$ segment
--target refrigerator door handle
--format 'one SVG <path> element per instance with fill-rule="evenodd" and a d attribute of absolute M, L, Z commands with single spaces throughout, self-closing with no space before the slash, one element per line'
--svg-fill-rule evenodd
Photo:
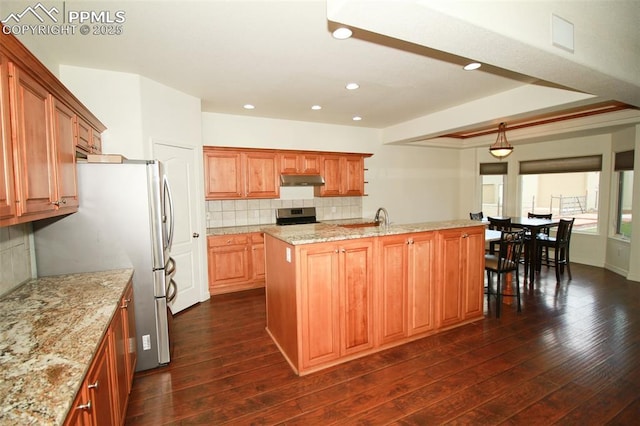
<path fill-rule="evenodd" d="M 166 266 L 165 264 L 165 275 L 171 277 L 175 276 L 176 268 L 176 264 L 175 260 L 171 257 L 169 257 L 169 261 L 168 259 Z"/>
<path fill-rule="evenodd" d="M 167 240 L 166 244 L 168 249 L 170 249 L 172 245 L 174 234 L 174 225 L 175 227 L 174 218 L 174 207 L 173 200 L 168 180 L 166 174 L 163 177 L 163 182 L 164 192 L 169 205 L 169 212 L 168 216 L 169 222 L 169 228 L 167 234 Z M 167 214 L 165 211 L 165 220 Z"/>
<path fill-rule="evenodd" d="M 177 286 L 176 282 L 172 279 L 170 279 L 167 290 L 167 302 L 171 302 L 176 298 L 177 294 Z"/>

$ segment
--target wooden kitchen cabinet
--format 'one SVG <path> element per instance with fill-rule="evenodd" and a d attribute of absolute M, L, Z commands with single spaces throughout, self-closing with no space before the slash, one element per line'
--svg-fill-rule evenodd
<path fill-rule="evenodd" d="M 112 330 L 110 328 L 102 341 L 91 365 L 67 417 L 65 424 L 71 426 L 77 425 L 106 426 L 121 424 L 117 416 L 117 402 L 114 397 L 115 386 L 113 380 Z"/>
<path fill-rule="evenodd" d="M 436 238 L 434 231 L 414 234 L 405 234 L 382 237 L 378 239 L 378 263 L 380 270 L 376 287 L 378 292 L 377 325 L 379 344 L 385 344 L 417 334 L 428 332 L 435 329 L 434 309 L 437 265 L 435 261 Z"/>
<path fill-rule="evenodd" d="M 76 132 L 77 132 L 76 145 L 77 150 L 85 154 L 100 154 L 102 151 L 102 145 L 100 132 L 92 127 L 88 122 L 80 117 L 77 117 Z"/>
<path fill-rule="evenodd" d="M 53 120 L 52 126 L 53 132 L 52 140 L 54 145 L 53 150 L 55 157 L 54 161 L 55 177 L 55 181 L 53 202 L 58 210 L 75 210 L 79 206 L 75 157 L 76 147 L 76 113 L 57 99 L 52 98 Z"/>
<path fill-rule="evenodd" d="M 208 246 L 208 270 L 210 294 L 220 294 L 260 287 L 264 287 L 264 241 L 261 233 L 249 233 L 247 234 L 236 234 L 217 236 L 208 236 L 207 242 Z"/>
<path fill-rule="evenodd" d="M 253 282 L 259 282 L 264 283 L 265 275 L 265 260 L 264 237 L 262 233 L 254 233 L 250 235 L 251 245 L 251 274 Z"/>
<path fill-rule="evenodd" d="M 333 196 L 360 196 L 364 195 L 364 155 L 358 154 L 322 155 L 320 174 L 324 177 L 325 185 L 314 188 L 316 196 L 326 197 Z"/>
<path fill-rule="evenodd" d="M 284 152 L 280 154 L 280 174 L 292 174 L 315 175 L 320 174 L 321 155 L 314 153 L 310 153 L 291 151 L 293 152 Z"/>
<path fill-rule="evenodd" d="M 221 148 L 208 148 L 204 148 L 204 166 L 206 199 L 274 198 L 279 198 L 279 164 L 275 152 L 255 150 L 233 150 Z"/>
<path fill-rule="evenodd" d="M 55 171 L 51 128 L 52 124 L 51 107 L 52 99 L 44 86 L 24 72 L 9 63 L 11 90 L 10 103 L 12 107 L 15 148 L 17 153 L 16 178 L 17 215 L 21 216 L 55 211 Z"/>
<path fill-rule="evenodd" d="M 313 244 L 299 248 L 301 311 L 301 329 L 305 335 L 301 337 L 301 369 L 307 369 L 373 347 L 372 296 L 372 267 L 373 243 L 371 239 L 362 239 L 355 241 L 343 242 L 339 244 L 331 243 Z"/>
<path fill-rule="evenodd" d="M 484 226 L 429 230 L 419 232 L 294 245 L 268 234 L 265 236 L 267 331 L 295 372 L 303 375 L 368 354 L 417 339 L 482 318 L 484 282 Z"/>
<path fill-rule="evenodd" d="M 474 228 L 461 228 L 439 231 L 439 260 L 442 270 L 440 274 L 438 290 L 439 294 L 439 315 L 438 322 L 440 327 L 447 327 L 483 315 L 484 243 L 484 230 L 481 226 Z"/>
<path fill-rule="evenodd" d="M 126 413 L 129 393 L 131 389 L 137 356 L 135 326 L 135 314 L 133 308 L 133 291 L 132 282 L 129 282 L 123 293 L 117 310 L 101 342 L 64 423 L 66 425 L 109 426 L 123 424 Z"/>
<path fill-rule="evenodd" d="M 0 220 L 5 219 L 14 218 L 16 214 L 16 209 L 14 191 L 13 150 L 12 151 L 10 114 L 9 101 L 9 63 L 5 56 L 0 53 Z"/>
<path fill-rule="evenodd" d="M 204 149 L 204 166 L 206 199 L 223 199 L 242 198 L 244 195 L 244 172 L 242 168 L 242 159 L 240 151 L 222 150 L 224 151 Z"/>
<path fill-rule="evenodd" d="M 246 176 L 245 189 L 245 198 L 278 198 L 280 187 L 278 174 L 279 170 L 278 159 L 275 153 L 271 152 L 242 152 L 242 158 L 245 165 Z"/>
<path fill-rule="evenodd" d="M 0 37 L 0 122 L 2 139 L 0 164 L 0 226 L 12 225 L 69 213 L 76 211 L 78 206 L 75 155 L 77 140 L 77 119 L 80 115 L 95 131 L 92 136 L 94 143 L 105 128 L 66 88 L 55 76 L 12 35 L 1 32 Z"/>
<path fill-rule="evenodd" d="M 130 284 L 126 290 L 120 301 L 119 309 L 111 323 L 111 329 L 114 343 L 113 348 L 113 354 L 115 369 L 114 375 L 116 382 L 116 386 L 114 386 L 114 395 L 116 414 L 116 418 L 124 419 L 125 415 L 134 374 L 137 357 L 133 289 Z"/>

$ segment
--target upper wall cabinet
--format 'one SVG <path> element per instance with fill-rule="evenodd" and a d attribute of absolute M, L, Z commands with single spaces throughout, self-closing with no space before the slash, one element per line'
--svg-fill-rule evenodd
<path fill-rule="evenodd" d="M 325 186 L 314 187 L 316 196 L 324 197 L 339 196 L 364 196 L 364 159 L 365 155 L 357 154 L 333 154 L 331 155 L 323 155 L 321 162 L 320 173 L 325 178 Z"/>
<path fill-rule="evenodd" d="M 299 152 L 291 151 L 293 152 L 284 152 L 280 153 L 281 174 L 296 174 L 315 175 L 320 174 L 321 164 L 321 155 L 317 153 Z"/>
<path fill-rule="evenodd" d="M 326 185 L 315 188 L 315 196 L 323 197 L 342 196 L 364 196 L 364 159 L 372 154 L 363 154 L 303 151 L 213 147 L 204 147 L 204 167 L 206 199 L 279 198 L 279 176 L 289 174 L 323 175 Z"/>
<path fill-rule="evenodd" d="M 76 143 L 76 151 L 88 154 L 99 154 L 102 152 L 101 133 L 95 129 L 86 121 L 78 116 L 76 126 L 76 132 L 77 136 Z"/>
<path fill-rule="evenodd" d="M 14 191 L 14 177 L 12 157 L 11 131 L 10 122 L 8 64 L 7 58 L 0 54 L 0 158 L 0 197 L 0 222 L 4 219 L 15 217 L 16 209 Z"/>
<path fill-rule="evenodd" d="M 277 154 L 271 151 L 251 150 L 242 150 L 204 147 L 204 167 L 206 199 L 210 200 L 219 199 L 266 198 L 279 198 L 279 164 Z"/>
<path fill-rule="evenodd" d="M 74 212 L 78 207 L 76 164 L 76 154 L 83 151 L 78 145 L 78 120 L 88 129 L 85 133 L 91 142 L 89 146 L 96 147 L 102 131 L 106 129 L 25 47 L 12 36 L 1 32 L 0 37 L 0 132 L 1 138 L 0 150 L 0 226 L 11 225 Z M 94 148 L 93 152 L 100 152 Z"/>

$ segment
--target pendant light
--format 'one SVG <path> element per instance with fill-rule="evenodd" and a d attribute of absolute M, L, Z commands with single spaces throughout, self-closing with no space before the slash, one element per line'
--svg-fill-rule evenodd
<path fill-rule="evenodd" d="M 508 143 L 506 136 L 506 123 L 503 122 L 499 124 L 498 135 L 496 141 L 489 149 L 491 154 L 498 159 L 502 159 L 510 155 L 513 150 L 513 146 Z"/>

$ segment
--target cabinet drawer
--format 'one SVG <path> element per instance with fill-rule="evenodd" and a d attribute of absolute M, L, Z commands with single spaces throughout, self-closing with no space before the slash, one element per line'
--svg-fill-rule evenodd
<path fill-rule="evenodd" d="M 230 245 L 247 244 L 248 238 L 247 234 L 236 234 L 232 235 L 212 236 L 208 236 L 208 246 L 209 248 L 229 246 Z"/>

